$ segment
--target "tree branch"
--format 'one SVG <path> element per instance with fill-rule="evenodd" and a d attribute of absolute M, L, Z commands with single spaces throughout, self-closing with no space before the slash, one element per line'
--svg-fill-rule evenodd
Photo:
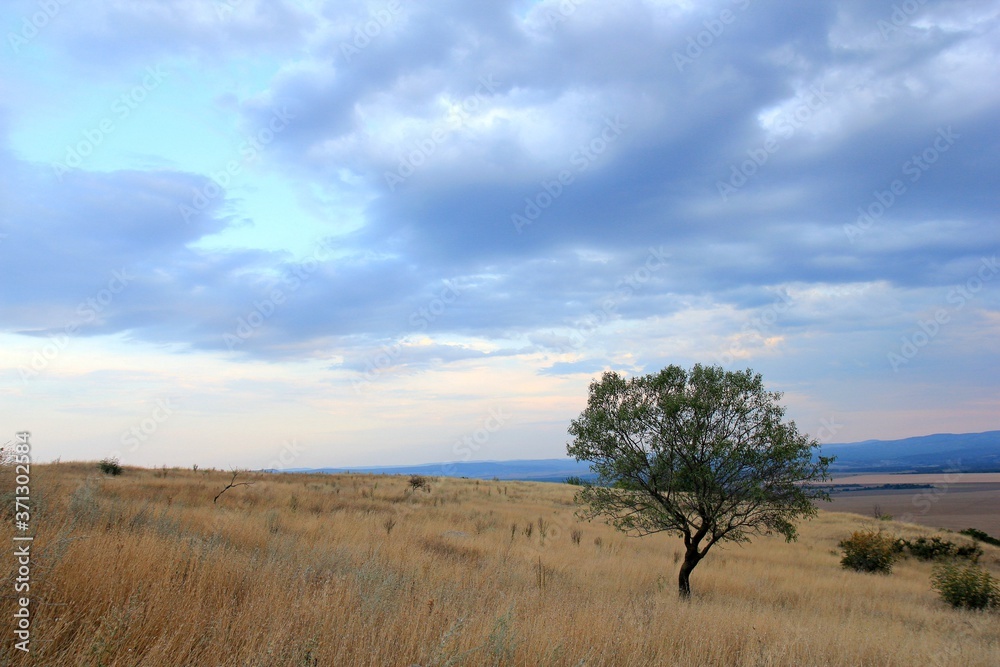
<path fill-rule="evenodd" d="M 229 489 L 242 486 L 251 486 L 255 484 L 255 481 L 236 483 L 236 479 L 241 470 L 234 470 L 232 479 L 229 484 L 218 493 L 213 500 L 213 504 L 216 504 L 218 499 Z"/>

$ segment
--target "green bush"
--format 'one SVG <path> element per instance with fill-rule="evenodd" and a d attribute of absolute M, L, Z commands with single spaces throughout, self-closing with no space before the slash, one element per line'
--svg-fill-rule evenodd
<path fill-rule="evenodd" d="M 101 472 L 108 475 L 117 476 L 123 474 L 123 469 L 118 459 L 109 457 L 101 460 L 98 464 L 98 467 Z"/>
<path fill-rule="evenodd" d="M 935 566 L 931 579 L 933 588 L 938 591 L 943 600 L 955 608 L 981 609 L 1000 606 L 1000 585 L 996 579 L 977 565 L 971 563 L 961 568 L 952 562 Z"/>
<path fill-rule="evenodd" d="M 887 574 L 891 572 L 892 566 L 899 553 L 897 542 L 894 538 L 879 531 L 856 531 L 847 539 L 839 543 L 840 548 L 844 550 L 844 555 L 841 560 L 841 565 L 846 569 L 851 569 L 862 572 L 882 573 Z"/>
<path fill-rule="evenodd" d="M 969 536 L 975 540 L 996 546 L 1000 546 L 1000 539 L 993 537 L 985 532 L 974 528 L 970 528 L 960 531 L 960 533 Z"/>
<path fill-rule="evenodd" d="M 928 561 L 954 557 L 966 559 L 976 563 L 982 554 L 982 549 L 974 543 L 966 545 L 958 545 L 950 541 L 935 537 L 928 538 L 921 536 L 912 541 L 900 540 L 901 547 L 918 559 Z"/>

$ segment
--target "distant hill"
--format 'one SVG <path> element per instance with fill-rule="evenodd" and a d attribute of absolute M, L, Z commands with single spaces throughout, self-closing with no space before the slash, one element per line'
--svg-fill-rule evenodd
<path fill-rule="evenodd" d="M 564 482 L 567 477 L 574 476 L 585 478 L 592 478 L 588 464 L 569 459 L 541 459 L 537 460 L 475 461 L 427 464 L 404 466 L 388 466 L 306 469 L 292 469 L 284 472 L 295 472 L 344 473 L 349 472 L 383 474 L 416 474 L 430 476 L 464 477 L 474 479 L 488 479 L 555 482 Z"/>
<path fill-rule="evenodd" d="M 831 472 L 842 473 L 865 472 L 1000 472 L 1000 430 L 970 434 L 938 434 L 894 440 L 870 440 L 854 443 L 824 444 L 821 449 L 822 455 L 834 455 L 838 458 L 831 467 Z M 461 477 L 481 479 L 563 482 L 570 475 L 593 480 L 588 464 L 569 459 L 551 459 L 496 461 L 473 461 L 396 466 L 375 466 L 342 468 L 290 469 L 283 472 L 340 473 L 346 472 Z"/>
<path fill-rule="evenodd" d="M 937 472 L 952 471 L 975 472 L 1000 472 L 1000 431 L 989 431 L 984 433 L 961 434 L 937 434 L 894 440 L 870 440 L 854 443 L 825 444 L 821 449 L 823 455 L 834 455 L 838 458 L 831 467 L 832 472 Z"/>

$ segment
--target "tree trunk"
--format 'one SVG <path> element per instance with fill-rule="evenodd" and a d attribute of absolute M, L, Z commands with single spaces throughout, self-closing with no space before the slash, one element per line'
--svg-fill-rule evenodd
<path fill-rule="evenodd" d="M 701 555 L 698 552 L 697 548 L 692 549 L 690 548 L 686 550 L 685 558 L 680 569 L 678 578 L 679 594 L 680 598 L 685 600 L 690 598 L 691 593 L 689 580 L 690 574 L 701 559 Z"/>

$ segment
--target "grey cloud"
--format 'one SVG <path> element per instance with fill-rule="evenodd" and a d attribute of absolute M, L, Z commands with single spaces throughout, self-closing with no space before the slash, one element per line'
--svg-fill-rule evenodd
<path fill-rule="evenodd" d="M 278 253 L 193 251 L 189 244 L 230 224 L 221 200 L 187 225 L 177 223 L 176 208 L 203 180 L 199 176 L 169 172 L 74 173 L 58 185 L 4 156 L 7 241 L 0 248 L 19 264 L 15 295 L 2 297 L 8 326 L 24 331 L 48 331 L 118 265 L 136 266 L 142 277 L 91 328 L 269 358 L 346 354 L 343 368 L 363 372 L 365 355 L 386 341 L 421 333 L 532 341 L 533 350 L 558 350 L 642 262 L 649 246 L 666 248 L 671 262 L 617 302 L 610 318 L 640 321 L 682 312 L 694 298 L 753 312 L 789 284 L 823 287 L 880 283 L 926 295 L 959 279 L 1000 241 L 994 219 L 999 197 L 996 74 L 978 63 L 995 55 L 997 22 L 959 3 L 960 27 L 924 27 L 921 20 L 947 22 L 944 6 L 928 7 L 885 40 L 877 22 L 893 13 L 893 3 L 752 4 L 680 72 L 673 59 L 729 3 L 701 4 L 691 13 L 641 2 L 589 4 L 550 25 L 541 5 L 524 21 L 510 4 L 446 3 L 406 5 L 404 14 L 348 61 L 341 49 L 372 8 L 355 4 L 347 17 L 326 6 L 326 24 L 307 27 L 297 12 L 248 14 L 221 36 L 207 36 L 198 16 L 172 19 L 156 48 L 184 57 L 196 43 L 231 58 L 252 42 L 259 26 L 273 19 L 280 48 L 300 48 L 303 56 L 275 76 L 269 89 L 239 100 L 242 122 L 256 128 L 279 102 L 295 100 L 297 117 L 263 156 L 310 184 L 369 202 L 361 230 L 332 240 L 339 251 L 291 290 L 292 261 Z M 402 365 L 412 369 L 486 355 L 470 347 L 407 348 Z M 148 22 L 123 3 L 111 3 L 95 22 L 78 28 L 80 44 L 94 39 L 101 21 L 117 21 L 147 35 Z M 949 125 L 962 136 L 915 180 L 905 165 Z M 288 298 L 234 347 L 224 340 L 277 288 Z M 845 230 L 898 178 L 906 187 L 862 233 L 853 236 Z M 393 190 L 385 173 L 429 137 L 435 149 Z M 446 279 L 464 287 L 440 317 L 414 319 Z M 769 144 L 778 146 L 723 200 L 718 187 Z M 442 99 L 461 100 L 477 100 L 458 127 L 452 127 Z M 829 316 L 791 313 L 778 327 L 830 326 Z M 519 232 L 511 220 L 533 203 L 540 214 Z M 626 126 L 619 136 L 593 144 L 615 116 Z M 548 188 L 563 170 L 573 177 L 557 191 Z M 768 128 L 762 117 L 769 110 L 787 125 Z M 796 126 L 786 124 L 805 104 L 810 114 Z M 126 39 L 107 46 L 108 53 L 133 49 Z M 577 152 L 588 145 L 604 145 L 591 159 Z M 874 327 L 895 326 L 873 313 Z M 562 361 L 547 372 L 574 371 Z M 439 142 L 431 133 L 442 125 L 448 130 Z"/>

